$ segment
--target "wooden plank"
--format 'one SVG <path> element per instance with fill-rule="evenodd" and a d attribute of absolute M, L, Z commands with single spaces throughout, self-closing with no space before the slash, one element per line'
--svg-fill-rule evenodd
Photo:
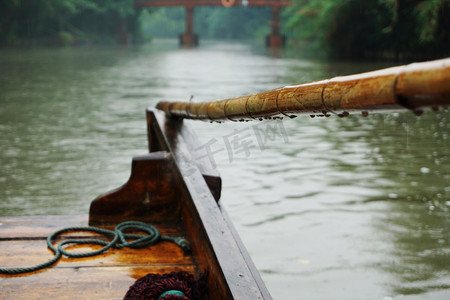
<path fill-rule="evenodd" d="M 138 279 L 149 273 L 168 273 L 174 271 L 185 271 L 195 275 L 196 271 L 192 265 L 182 266 L 150 265 L 152 266 L 110 267 L 53 268 L 43 272 L 11 277 L 8 277 L 0 275 L 0 299 L 68 299 L 73 300 L 80 299 L 84 300 L 97 299 L 123 299 L 130 286 Z"/>
<path fill-rule="evenodd" d="M 189 141 L 189 143 L 186 143 L 188 150 L 195 159 L 195 161 L 199 169 L 215 200 L 219 201 L 221 194 L 222 185 L 222 181 L 219 173 L 217 169 L 212 167 L 208 157 L 205 157 L 205 159 L 199 159 L 203 153 L 201 153 L 204 149 L 200 146 L 201 144 L 198 138 L 191 129 L 190 127 L 186 126 L 181 126 L 179 133 L 185 141 Z"/>
<path fill-rule="evenodd" d="M 222 214 L 225 220 L 228 224 L 232 234 L 239 248 L 244 250 L 241 252 L 257 285 L 260 291 L 263 296 L 263 299 L 272 299 L 270 293 L 261 277 L 259 272 L 253 262 L 249 254 L 245 249 L 245 245 L 244 245 L 229 216 L 227 212 L 222 208 Z"/>
<path fill-rule="evenodd" d="M 125 221 L 132 220 L 153 223 L 180 222 L 180 207 L 179 188 L 174 179 L 174 168 L 172 159 L 170 153 L 163 151 L 159 151 L 133 158 L 131 174 L 129 180 L 121 187 L 98 197 L 91 203 L 89 215 L 89 224 L 94 226 L 112 224 L 116 224 Z"/>
<path fill-rule="evenodd" d="M 212 167 L 207 157 L 204 159 L 196 159 L 194 163 L 197 166 L 216 201 L 219 201 L 221 195 L 222 181 L 219 173 L 216 169 Z M 170 148 L 165 138 L 155 117 L 153 114 L 147 114 L 147 130 L 149 145 L 149 152 L 154 152 L 163 150 L 166 151 L 170 151 Z M 181 122 L 174 132 L 182 136 L 184 140 L 191 141 L 185 145 L 193 157 L 198 158 L 202 157 L 202 153 L 197 153 L 201 150 L 199 146 L 201 144 L 194 132 L 188 127 L 184 125 L 183 127 Z M 190 171 L 194 171 L 186 161 L 181 161 L 179 167 L 180 168 L 186 168 Z"/>
<path fill-rule="evenodd" d="M 185 219 L 189 218 L 189 222 L 185 223 L 186 234 L 192 245 L 194 258 L 198 264 L 199 270 L 207 269 L 210 273 L 209 283 L 212 299 L 272 299 L 260 280 L 253 275 L 258 272 L 254 267 L 253 263 L 249 263 L 250 258 L 245 249 L 241 243 L 235 239 L 232 226 L 222 213 L 223 208 L 216 203 L 195 163 L 195 159 L 189 150 L 193 146 L 187 146 L 191 141 L 186 139 L 179 133 L 182 120 L 166 119 L 161 112 L 149 110 L 147 114 L 153 114 L 164 131 L 164 136 L 176 163 L 182 179 L 190 196 L 190 201 L 185 201 L 182 212 Z M 180 166 L 183 164 L 193 165 L 194 170 Z M 206 239 L 211 247 L 201 247 Z"/>
<path fill-rule="evenodd" d="M 194 265 L 191 255 L 186 255 L 180 247 L 170 242 L 160 242 L 147 248 L 135 249 L 126 248 L 120 249 L 110 249 L 101 255 L 84 258 L 71 258 L 63 257 L 54 267 L 72 267 L 77 268 L 83 266 L 115 266 L 138 265 L 156 265 L 160 264 L 173 265 Z M 53 253 L 48 249 L 45 240 L 10 240 L 6 241 L 0 241 L 0 267 L 27 267 L 36 265 L 47 261 L 53 257 Z M 94 250 L 98 250 L 102 246 L 94 245 L 88 245 L 84 246 L 70 246 L 66 248 L 69 252 L 74 253 L 88 252 Z"/>
<path fill-rule="evenodd" d="M 51 234 L 58 230 L 71 226 L 87 226 L 88 215 L 60 215 L 58 216 L 33 216 L 11 217 L 0 217 L 0 240 L 17 239 L 44 239 Z M 157 224 L 156 226 L 162 235 L 178 236 L 183 235 L 183 232 L 180 224 L 169 224 Z M 79 232 L 75 236 L 96 236 L 96 234 Z M 103 228 L 111 229 L 112 230 L 115 226 L 104 226 Z"/>
<path fill-rule="evenodd" d="M 59 216 L 38 216 L 0 217 L 0 239 L 11 238 L 42 238 L 47 236 L 56 231 L 69 226 L 87 226 L 88 215 L 61 215 Z"/>
<path fill-rule="evenodd" d="M 144 276 L 149 273 L 167 273 L 179 271 L 186 271 L 192 274 L 198 273 L 191 254 L 184 253 L 182 249 L 173 243 L 163 241 L 151 246 L 140 249 L 110 249 L 105 253 L 99 256 L 84 258 L 63 258 L 55 265 L 49 268 L 35 272 L 17 275 L 0 275 L 0 299 L 122 299 L 129 287 L 135 280 Z M 0 267 L 28 267 L 42 263 L 53 257 L 53 253 L 47 249 L 46 236 L 60 229 L 70 226 L 86 226 L 88 216 L 44 216 L 22 217 L 0 217 Z M 180 225 L 168 224 L 157 226 L 163 235 L 179 236 L 183 234 Z M 100 246 L 68 246 L 67 250 L 71 252 L 84 252 L 100 248 Z M 91 236 L 96 234 L 87 233 L 83 236 Z M 83 234 L 76 233 L 76 237 Z"/>

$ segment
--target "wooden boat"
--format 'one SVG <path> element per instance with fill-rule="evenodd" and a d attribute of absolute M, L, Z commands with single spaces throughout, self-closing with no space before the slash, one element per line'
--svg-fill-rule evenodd
<path fill-rule="evenodd" d="M 56 265 L 51 268 L 31 273 L 15 275 L 0 275 L 0 299 L 122 299 L 135 280 L 149 273 L 168 273 L 176 271 L 185 271 L 197 276 L 204 271 L 208 272 L 208 286 L 211 299 L 272 299 L 220 202 L 221 180 L 217 173 L 205 166 L 199 166 L 193 159 L 193 152 L 197 143 L 196 138 L 188 127 L 182 125 L 182 120 L 166 119 L 163 113 L 150 109 L 147 111 L 149 154 L 133 158 L 131 175 L 128 182 L 120 188 L 97 198 L 92 202 L 89 216 L 56 216 L 0 217 L 0 265 L 13 267 L 35 265 L 50 257 L 45 242 L 48 235 L 59 229 L 71 226 L 83 226 L 88 224 L 108 228 L 123 221 L 131 220 L 142 221 L 156 226 L 162 235 L 183 236 L 190 242 L 191 252 L 187 254 L 175 244 L 163 241 L 145 249 L 112 249 L 99 257 L 71 259 L 64 258 Z"/>
<path fill-rule="evenodd" d="M 240 101 L 232 99 L 204 104 L 175 103 L 161 103 L 157 106 L 166 112 L 151 109 L 147 110 L 149 154 L 133 158 L 130 179 L 123 186 L 99 197 L 92 202 L 88 216 L 56 216 L 0 217 L 0 267 L 14 267 L 38 264 L 50 257 L 45 245 L 46 236 L 57 230 L 71 226 L 83 226 L 88 224 L 103 228 L 111 228 L 118 223 L 129 220 L 142 221 L 156 226 L 163 235 L 184 237 L 190 242 L 191 252 L 186 252 L 173 243 L 163 241 L 143 249 L 112 249 L 97 257 L 70 259 L 64 258 L 53 267 L 25 274 L 11 275 L 0 275 L 0 299 L 122 299 L 132 283 L 149 273 L 168 273 L 176 271 L 185 271 L 197 277 L 206 271 L 210 299 L 272 299 L 220 201 L 221 179 L 215 170 L 194 159 L 196 150 L 199 144 L 195 135 L 183 121 L 183 117 L 217 120 L 253 119 L 265 116 L 271 118 L 280 114 L 289 116 L 295 113 L 325 114 L 348 110 L 365 111 L 372 108 L 390 108 L 409 107 L 413 109 L 448 107 L 450 103 L 450 60 L 445 60 L 401 70 L 375 73 L 374 77 L 369 76 L 340 78 L 309 84 L 293 86 L 245 97 Z M 340 98 L 331 93 L 328 99 L 326 87 L 338 91 L 338 84 L 343 84 L 344 92 L 337 92 Z M 256 98 L 262 98 L 260 105 L 251 105 Z M 96 234 L 81 232 L 79 236 L 96 236 Z M 377 90 L 373 92 L 362 92 L 369 87 Z M 349 87 L 362 88 L 352 92 Z M 351 95 L 356 99 L 352 106 Z"/>

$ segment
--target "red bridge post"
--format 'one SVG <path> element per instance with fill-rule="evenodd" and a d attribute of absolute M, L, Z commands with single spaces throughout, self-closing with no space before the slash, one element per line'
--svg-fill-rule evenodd
<path fill-rule="evenodd" d="M 272 6 L 272 12 L 271 29 L 271 33 L 270 35 L 266 37 L 266 43 L 268 47 L 273 48 L 279 48 L 284 46 L 285 42 L 285 38 L 284 36 L 280 34 L 280 18 L 281 6 Z"/>
<path fill-rule="evenodd" d="M 173 6 L 184 6 L 186 11 L 186 28 L 184 33 L 179 36 L 180 45 L 183 47 L 194 47 L 198 45 L 198 36 L 194 32 L 194 8 L 197 6 L 222 6 L 227 7 L 244 5 L 253 6 L 270 6 L 272 9 L 271 34 L 266 37 L 266 43 L 268 47 L 275 48 L 280 48 L 284 46 L 285 42 L 285 37 L 280 34 L 280 15 L 282 7 L 290 5 L 290 0 L 216 0 L 134 0 L 134 7 L 150 7 Z M 247 4 L 242 4 L 245 1 Z"/>
<path fill-rule="evenodd" d="M 186 14 L 186 24 L 185 33 L 180 35 L 180 45 L 184 47 L 193 47 L 198 45 L 198 37 L 194 32 L 193 28 L 194 22 L 194 7 L 196 6 L 191 5 L 187 5 L 185 6 Z"/>

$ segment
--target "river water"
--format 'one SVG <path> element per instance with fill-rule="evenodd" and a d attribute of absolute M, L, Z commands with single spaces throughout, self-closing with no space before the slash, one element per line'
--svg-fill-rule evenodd
<path fill-rule="evenodd" d="M 274 299 L 450 299 L 450 156 L 450 112 L 426 113 L 420 117 L 408 112 L 362 116 L 315 118 L 304 116 L 289 120 L 222 124 L 188 121 L 200 137 L 208 162 L 217 167 L 223 178 L 223 204 L 227 209 Z M 282 86 L 386 67 L 389 63 L 367 63 L 329 62 L 302 58 L 298 53 L 271 53 L 259 45 L 243 43 L 205 42 L 197 49 L 179 49 L 177 42 L 168 40 L 137 48 L 116 47 L 16 50 L 0 50 L 0 215 L 86 214 L 91 200 L 98 195 L 123 184 L 129 177 L 131 157 L 147 152 L 145 109 L 161 100 L 212 100 L 244 95 Z"/>

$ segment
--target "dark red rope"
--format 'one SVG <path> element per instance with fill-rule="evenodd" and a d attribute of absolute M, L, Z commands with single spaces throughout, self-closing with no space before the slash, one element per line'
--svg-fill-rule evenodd
<path fill-rule="evenodd" d="M 168 295 L 164 296 L 163 300 L 209 300 L 208 294 L 208 290 L 206 281 L 207 275 L 201 275 L 197 281 L 194 276 L 186 272 L 174 272 L 166 274 L 149 274 L 137 280 L 129 289 L 123 300 L 157 300 L 165 292 L 171 290 L 177 290 L 182 292 L 186 296 L 172 295 Z"/>

